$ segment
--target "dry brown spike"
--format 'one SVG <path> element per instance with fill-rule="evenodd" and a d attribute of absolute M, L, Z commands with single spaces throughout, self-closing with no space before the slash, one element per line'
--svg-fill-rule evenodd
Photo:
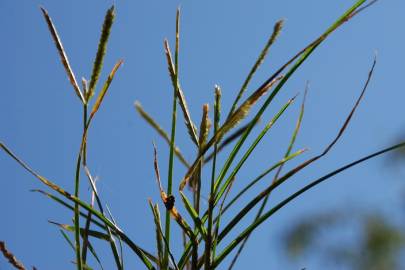
<path fill-rule="evenodd" d="M 25 268 L 23 264 L 19 261 L 18 260 L 6 247 L 4 242 L 2 241 L 0 241 L 0 250 L 5 258 L 7 259 L 9 263 L 17 269 L 21 270 L 25 270 Z"/>

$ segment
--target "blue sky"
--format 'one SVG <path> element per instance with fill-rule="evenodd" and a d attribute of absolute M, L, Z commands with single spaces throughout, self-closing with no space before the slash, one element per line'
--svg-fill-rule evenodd
<path fill-rule="evenodd" d="M 99 190 L 121 227 L 136 241 L 149 250 L 154 250 L 154 234 L 147 197 L 157 202 L 159 198 L 154 177 L 152 140 L 157 142 L 162 176 L 167 176 L 168 149 L 157 135 L 135 112 L 133 102 L 137 100 L 169 131 L 172 91 L 163 50 L 163 38 L 174 44 L 174 20 L 177 6 L 182 6 L 181 26 L 180 79 L 195 123 L 200 120 L 202 103 L 213 103 L 213 87 L 215 83 L 222 87 L 224 112 L 228 111 L 236 93 L 272 31 L 274 23 L 282 17 L 286 20 L 282 33 L 248 90 L 253 90 L 290 57 L 319 35 L 355 1 L 303 1 L 119 1 L 115 2 L 117 16 L 112 32 L 101 80 L 105 78 L 117 59 L 124 59 L 124 64 L 118 72 L 104 103 L 95 120 L 89 134 L 89 165 L 99 180 Z M 4 0 L 0 2 L 2 33 L 0 48 L 1 65 L 0 118 L 0 139 L 39 172 L 73 192 L 74 167 L 81 136 L 81 106 L 67 79 L 39 9 L 40 5 L 47 9 L 58 30 L 76 76 L 89 78 L 103 18 L 112 1 L 17 1 Z M 361 90 L 376 51 L 378 51 L 378 63 L 368 91 L 343 138 L 327 157 L 298 175 L 273 195 L 271 203 L 275 203 L 306 183 L 350 161 L 389 145 L 398 139 L 405 125 L 403 101 L 405 97 L 403 71 L 405 40 L 403 33 L 405 2 L 400 0 L 382 0 L 333 34 L 311 57 L 288 83 L 264 117 L 263 125 L 286 100 L 304 89 L 307 80 L 311 84 L 302 131 L 297 141 L 297 148 L 310 147 L 307 157 L 320 152 L 335 135 Z M 400 195 L 403 191 L 403 172 L 386 158 L 378 158 L 341 174 L 298 199 L 266 223 L 254 234 L 236 268 L 244 269 L 254 261 L 255 269 L 266 265 L 266 269 L 299 269 L 310 266 L 311 260 L 294 263 L 282 259 L 279 246 L 280 234 L 288 225 L 313 212 L 344 206 L 383 210 L 394 219 Z M 3 206 L 0 237 L 27 266 L 35 265 L 40 269 L 72 269 L 73 253 L 55 228 L 47 220 L 69 223 L 72 217 L 71 213 L 30 190 L 44 187 L 4 154 L 0 154 L 0 202 Z M 298 101 L 264 139 L 240 175 L 241 179 L 251 179 L 281 157 L 286 147 L 299 110 Z M 180 117 L 177 142 L 190 161 L 195 153 Z M 107 248 L 100 248 L 107 269 L 113 265 Z M 127 266 L 139 266 L 138 260 L 126 252 Z M 178 181 L 186 171 L 177 163 L 174 177 Z M 10 269 L 5 261 L 0 258 L 0 269 Z M 242 180 L 234 189 L 244 186 Z M 87 183 L 81 192 L 87 193 Z"/>

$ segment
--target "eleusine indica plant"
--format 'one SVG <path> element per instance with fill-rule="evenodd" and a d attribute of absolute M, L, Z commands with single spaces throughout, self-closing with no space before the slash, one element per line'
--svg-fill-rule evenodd
<path fill-rule="evenodd" d="M 273 127 L 289 106 L 293 104 L 295 97 L 287 101 L 261 130 L 256 137 L 252 138 L 252 130 L 260 128 L 259 120 L 286 83 L 324 40 L 332 33 L 375 1 L 359 0 L 316 39 L 292 57 L 245 99 L 241 101 L 253 76 L 263 61 L 271 46 L 276 40 L 283 26 L 283 21 L 279 21 L 275 24 L 273 32 L 236 96 L 228 113 L 224 114 L 221 109 L 221 90 L 219 86 L 214 86 L 212 121 L 210 120 L 208 104 L 203 105 L 202 116 L 198 129 L 191 117 L 178 76 L 179 60 L 180 11 L 177 9 L 175 47 L 173 56 L 167 40 L 164 41 L 164 48 L 173 90 L 172 115 L 170 136 L 136 101 L 135 106 L 141 117 L 147 121 L 167 143 L 170 149 L 168 164 L 167 182 L 163 183 L 160 175 L 156 148 L 154 148 L 154 169 L 162 203 L 149 202 L 155 228 L 156 252 L 148 251 L 132 241 L 124 230 L 118 227 L 109 210 L 104 208 L 93 177 L 87 164 L 86 149 L 88 131 L 109 89 L 115 74 L 122 64 L 122 59 L 116 63 L 99 91 L 96 91 L 102 67 L 110 31 L 115 18 L 114 6 L 107 10 L 89 83 L 84 78 L 79 86 L 55 27 L 46 10 L 41 8 L 65 70 L 83 109 L 83 130 L 77 156 L 74 191 L 70 192 L 33 170 L 4 144 L 0 142 L 1 149 L 46 186 L 49 190 L 35 190 L 73 212 L 73 224 L 53 223 L 60 227 L 63 235 L 75 252 L 75 262 L 78 270 L 91 269 L 87 262 L 90 253 L 102 269 L 102 263 L 92 242 L 93 238 L 104 240 L 110 247 L 117 269 L 124 269 L 121 246 L 126 245 L 147 269 L 206 269 L 217 269 L 232 252 L 236 251 L 228 269 L 232 269 L 251 234 L 260 225 L 300 195 L 333 176 L 355 165 L 382 154 L 405 146 L 405 142 L 389 147 L 352 162 L 327 174 L 305 186 L 270 208 L 266 207 L 270 194 L 294 175 L 326 155 L 341 138 L 364 94 L 372 76 L 376 62 L 374 59 L 362 91 L 337 134 L 322 152 L 311 157 L 284 174 L 282 170 L 285 164 L 305 152 L 306 148 L 293 151 L 296 138 L 300 128 L 305 106 L 305 94 L 297 121 L 288 146 L 280 160 L 247 183 L 246 187 L 236 192 L 236 197 L 227 198 L 234 182 L 238 180 L 238 173 L 266 133 Z M 176 143 L 177 112 L 179 104 L 186 127 L 197 153 L 193 161 L 185 159 Z M 267 177 L 271 172 L 275 172 L 266 188 L 257 193 L 246 205 L 241 202 L 240 198 L 257 183 Z M 258 205 L 259 209 L 250 225 L 238 232 L 236 237 L 230 236 L 240 221 Z M 86 176 L 92 191 L 90 202 L 79 195 L 82 174 Z M 1 249 L 12 265 L 20 269 L 25 268 L 1 242 Z M 183 179 L 173 179 L 174 163 L 176 157 L 185 168 L 175 168 L 185 173 Z M 184 243 L 184 248 L 177 259 L 170 249 L 173 241 Z M 260 99 L 264 101 L 256 114 L 246 123 L 239 127 Z M 203 183 L 209 189 L 207 208 L 201 205 Z M 183 234 L 183 239 L 172 240 L 173 226 L 178 226 Z M 239 211 L 224 220 L 230 220 L 224 224 L 222 217 L 228 214 L 228 209 L 237 204 Z M 229 154 L 221 159 L 223 163 L 217 158 L 225 147 L 230 148 Z M 202 179 L 202 169 L 208 165 L 210 171 L 208 179 Z M 191 191 L 191 197 L 183 191 L 187 185 Z M 160 213 L 163 205 L 163 218 Z"/>

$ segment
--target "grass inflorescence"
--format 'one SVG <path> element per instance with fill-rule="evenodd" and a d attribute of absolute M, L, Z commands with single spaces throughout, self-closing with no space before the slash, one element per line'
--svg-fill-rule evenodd
<path fill-rule="evenodd" d="M 404 142 L 381 150 L 349 163 L 315 180 L 268 209 L 266 207 L 270 194 L 296 174 L 328 154 L 343 135 L 362 99 L 371 80 L 376 63 L 374 59 L 360 95 L 336 135 L 321 153 L 307 159 L 283 174 L 284 166 L 295 158 L 304 154 L 308 148 L 303 147 L 296 150 L 295 143 L 300 130 L 305 109 L 306 89 L 294 130 L 283 156 L 250 181 L 232 197 L 228 199 L 234 182 L 238 181 L 239 173 L 264 136 L 283 121 L 283 116 L 289 107 L 294 105 L 295 96 L 285 102 L 274 115 L 254 137 L 252 130 L 258 128 L 264 113 L 287 82 L 323 41 L 338 28 L 376 1 L 358 0 L 322 34 L 292 57 L 245 99 L 241 101 L 252 79 L 281 33 L 283 20 L 276 22 L 272 33 L 237 94 L 228 113 L 223 113 L 221 88 L 215 84 L 212 110 L 208 104 L 202 105 L 202 117 L 198 128 L 194 123 L 187 105 L 185 91 L 181 87 L 179 71 L 180 37 L 180 9 L 176 14 L 174 55 L 171 50 L 168 41 L 164 39 L 164 50 L 172 86 L 171 131 L 167 131 L 136 101 L 135 106 L 137 112 L 159 135 L 167 143 L 169 150 L 167 179 L 161 179 L 157 150 L 155 144 L 153 166 L 160 195 L 160 203 L 150 199 L 151 221 L 155 229 L 156 252 L 149 252 L 134 242 L 125 231 L 118 226 L 110 211 L 104 205 L 86 159 L 86 147 L 91 124 L 103 102 L 122 61 L 116 63 L 92 102 L 103 66 L 108 41 L 115 16 L 114 6 L 107 10 L 89 83 L 84 77 L 80 89 L 56 29 L 47 11 L 41 8 L 43 14 L 70 82 L 83 107 L 83 129 L 77 156 L 74 192 L 70 192 L 33 170 L 4 144 L 0 142 L 1 149 L 47 187 L 49 191 L 39 189 L 35 190 L 73 213 L 73 224 L 63 224 L 50 220 L 60 231 L 63 237 L 74 251 L 77 270 L 89 269 L 88 260 L 90 253 L 102 269 L 103 258 L 97 255 L 97 247 L 92 244 L 94 238 L 108 243 L 117 269 L 124 269 L 123 244 L 138 258 L 147 269 L 178 270 L 216 269 L 238 247 L 228 269 L 233 269 L 251 234 L 264 222 L 300 195 L 337 174 L 369 159 L 405 146 Z M 179 144 L 176 140 L 178 105 L 181 110 L 182 119 L 196 153 L 193 160 L 189 160 L 181 153 Z M 271 172 L 275 173 L 268 185 L 259 191 L 246 204 L 240 199 Z M 87 177 L 91 191 L 91 199 L 82 198 L 79 193 L 82 169 Z M 259 205 L 259 209 L 251 222 L 241 232 L 231 233 Z M 174 253 L 174 243 L 180 243 L 182 239 L 174 239 L 172 231 L 176 225 L 183 233 L 183 248 L 178 255 L 178 244 Z M 1 242 L 2 253 L 16 267 L 23 267 Z M 209 191 L 206 205 L 201 204 L 203 186 Z M 236 213 L 224 219 L 229 209 L 237 204 Z M 174 179 L 175 168 L 184 174 L 183 179 Z M 176 157 L 184 167 L 178 168 L 174 167 Z M 202 174 L 207 165 L 211 165 L 210 174 Z M 255 114 L 252 109 L 263 101 Z M 222 149 L 231 148 L 226 155 Z"/>

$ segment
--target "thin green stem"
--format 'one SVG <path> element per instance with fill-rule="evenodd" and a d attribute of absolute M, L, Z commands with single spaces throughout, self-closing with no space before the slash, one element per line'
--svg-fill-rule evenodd
<path fill-rule="evenodd" d="M 179 87 L 178 80 L 178 63 L 179 41 L 179 20 L 180 12 L 178 8 L 176 16 L 176 37 L 175 54 L 174 77 L 173 79 L 174 81 L 172 110 L 172 114 L 171 137 L 170 142 L 169 165 L 168 171 L 167 194 L 169 197 L 172 193 L 173 177 L 174 153 L 175 143 L 176 127 L 177 105 L 177 99 L 178 85 Z M 169 246 L 170 244 L 170 212 L 166 208 L 165 225 L 165 238 Z M 163 263 L 163 269 L 168 269 L 169 249 L 166 247 L 165 249 Z"/>

